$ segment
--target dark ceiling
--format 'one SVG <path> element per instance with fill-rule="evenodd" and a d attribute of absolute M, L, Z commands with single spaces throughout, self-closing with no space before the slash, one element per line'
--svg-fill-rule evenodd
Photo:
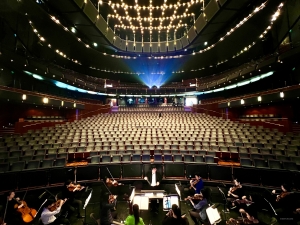
<path fill-rule="evenodd" d="M 160 79 L 163 84 L 181 80 L 212 75 L 240 65 L 253 59 L 273 52 L 281 37 L 274 38 L 275 31 L 271 29 L 264 39 L 259 39 L 259 35 L 269 26 L 271 17 L 275 13 L 280 2 L 279 0 L 266 1 L 266 7 L 258 12 L 246 22 L 220 42 L 219 40 L 229 31 L 265 1 L 259 0 L 222 0 L 222 6 L 219 11 L 195 39 L 184 49 L 173 52 L 150 54 L 125 52 L 114 47 L 107 39 L 85 15 L 82 10 L 76 5 L 75 0 L 66 0 L 62 1 L 52 0 L 8 0 L 0 2 L 0 13 L 2 21 L 2 26 L 8 26 L 11 32 L 15 34 L 16 40 L 11 41 L 8 33 L 0 37 L 2 48 L 10 48 L 10 43 L 12 50 L 23 48 L 26 56 L 35 57 L 87 75 L 125 82 L 134 82 L 143 83 L 147 80 Z M 100 11 L 104 18 L 114 13 L 109 5 L 104 2 Z M 193 13 L 197 16 L 201 15 L 202 6 L 196 4 L 189 8 L 189 13 Z M 238 53 L 253 42 L 257 42 L 251 49 L 237 57 L 232 58 Z M 116 34 L 123 38 L 127 33 L 130 37 L 131 30 L 119 29 Z M 135 5 L 134 0 L 112 1 L 120 4 Z M 153 0 L 153 6 L 160 6 L 164 4 L 164 0 Z M 193 25 L 193 21 L 188 17 L 183 19 L 189 28 Z M 200 54 L 191 54 L 194 52 L 198 52 L 214 44 L 214 47 Z M 166 4 L 178 4 L 176 0 L 168 0 Z M 168 9 L 165 13 L 166 17 L 172 15 L 172 10 Z M 144 11 L 140 17 L 147 17 L 149 12 Z M 152 15 L 158 18 L 161 14 L 161 10 Z M 144 27 L 149 27 L 148 23 L 142 23 Z M 113 27 L 119 21 L 111 22 Z M 126 11 L 119 9 L 120 15 Z M 129 15 L 134 17 L 134 9 Z M 97 1 L 92 1 L 97 7 Z M 173 21 L 178 24 L 179 20 Z M 146 6 L 150 4 L 147 0 Z M 182 12 L 178 10 L 179 16 Z M 273 29 L 280 29 L 280 26 Z M 183 3 L 189 1 L 179 1 Z M 209 44 L 204 45 L 205 41 Z M 74 26 L 74 32 L 71 31 Z"/>

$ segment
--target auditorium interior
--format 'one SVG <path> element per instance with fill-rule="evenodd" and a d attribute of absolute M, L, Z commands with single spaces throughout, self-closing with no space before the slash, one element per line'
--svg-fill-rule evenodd
<path fill-rule="evenodd" d="M 44 222 L 41 216 L 49 199 L 60 202 L 66 189 L 82 203 L 74 206 L 69 198 L 55 218 L 65 218 L 73 225 L 107 225 L 101 221 L 105 204 L 112 201 L 102 197 L 107 195 L 116 196 L 116 206 L 108 212 L 114 217 L 110 224 L 124 224 L 127 216 L 131 214 L 133 204 L 139 205 L 140 215 L 146 225 L 164 224 L 166 214 L 171 208 L 171 203 L 178 205 L 186 224 L 221 225 L 229 224 L 300 225 L 300 0 L 62 0 L 0 0 L 0 224 L 14 225 L 23 224 L 43 225 L 52 223 Z M 20 199 L 12 209 L 9 204 L 11 191 Z M 208 201 L 205 210 L 194 209 L 194 205 L 204 200 Z M 196 193 L 200 182 L 205 186 L 200 193 Z M 199 213 L 199 219 L 192 218 L 191 211 Z M 239 189 L 243 190 L 237 197 L 232 193 Z M 69 184 L 71 180 L 75 185 L 72 190 Z M 237 222 L 230 222 L 231 217 Z"/>

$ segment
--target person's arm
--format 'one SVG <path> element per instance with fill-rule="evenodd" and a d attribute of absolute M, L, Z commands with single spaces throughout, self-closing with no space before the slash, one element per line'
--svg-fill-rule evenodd
<path fill-rule="evenodd" d="M 47 211 L 42 212 L 42 216 L 43 215 L 47 217 L 49 217 L 55 215 L 59 213 L 61 209 L 61 207 L 58 207 L 56 210 L 52 211 L 47 210 Z"/>
<path fill-rule="evenodd" d="M 116 205 L 116 200 L 115 200 L 111 203 L 105 203 L 103 206 L 103 208 L 110 209 L 114 208 Z"/>
<path fill-rule="evenodd" d="M 145 225 L 145 224 L 142 218 L 140 216 L 140 221 L 141 225 Z"/>

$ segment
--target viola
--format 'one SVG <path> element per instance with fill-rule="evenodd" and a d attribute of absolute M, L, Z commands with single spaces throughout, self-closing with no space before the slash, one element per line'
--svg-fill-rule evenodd
<path fill-rule="evenodd" d="M 289 195 L 291 193 L 289 192 L 281 192 L 281 194 L 277 196 L 276 201 L 277 202 L 282 199 Z"/>
<path fill-rule="evenodd" d="M 31 208 L 28 207 L 26 202 L 24 200 L 20 201 L 17 200 L 17 199 L 13 199 L 18 203 L 14 205 L 14 208 L 17 209 L 18 212 L 22 214 L 22 218 L 23 222 L 28 223 L 32 222 L 35 217 L 37 213 L 37 211 L 35 209 Z M 19 208 L 18 208 L 22 203 L 23 205 L 23 206 Z"/>

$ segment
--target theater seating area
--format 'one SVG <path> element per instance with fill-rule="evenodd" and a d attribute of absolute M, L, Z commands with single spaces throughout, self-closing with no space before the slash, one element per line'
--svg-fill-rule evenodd
<path fill-rule="evenodd" d="M 274 169 L 297 170 L 300 165 L 300 136 L 292 133 L 284 134 L 275 130 L 245 126 L 239 123 L 203 114 L 196 114 L 185 112 L 165 112 L 162 117 L 158 117 L 157 113 L 150 112 L 146 113 L 124 112 L 123 113 L 103 114 L 66 124 L 34 131 L 30 131 L 21 136 L 15 135 L 2 138 L 0 144 L 0 172 L 24 170 L 42 168 L 49 168 L 57 166 L 63 166 L 71 155 L 73 159 L 75 154 L 80 153 L 90 158 L 90 164 L 110 163 L 148 162 L 152 161 L 162 163 L 197 163 L 216 164 L 220 158 L 240 161 L 241 166 Z"/>
<path fill-rule="evenodd" d="M 119 106 L 119 111 L 130 112 L 132 111 L 137 112 L 147 112 L 151 111 L 164 112 L 171 112 L 184 111 L 184 107 L 178 107 L 165 105 L 163 106 L 148 106 L 150 105 L 143 107 L 137 107 L 123 106 Z"/>
<path fill-rule="evenodd" d="M 64 122 L 65 120 L 66 119 L 61 116 L 31 116 L 27 117 L 24 121 L 29 122 Z"/>

